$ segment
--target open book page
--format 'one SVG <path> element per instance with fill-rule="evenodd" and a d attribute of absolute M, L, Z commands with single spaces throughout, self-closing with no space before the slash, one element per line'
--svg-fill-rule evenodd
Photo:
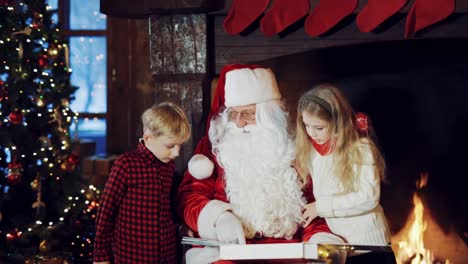
<path fill-rule="evenodd" d="M 228 243 L 224 243 L 217 240 L 213 240 L 200 238 L 188 237 L 184 236 L 182 239 L 181 244 L 190 245 L 202 246 L 219 247 L 219 246 L 227 244 Z"/>

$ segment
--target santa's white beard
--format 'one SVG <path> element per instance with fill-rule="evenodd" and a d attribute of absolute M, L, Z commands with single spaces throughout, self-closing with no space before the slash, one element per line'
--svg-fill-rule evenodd
<path fill-rule="evenodd" d="M 295 169 L 291 167 L 291 163 L 294 158 L 294 144 L 287 134 L 286 130 L 282 132 L 272 132 L 260 126 L 247 126 L 243 128 L 237 128 L 231 121 L 223 124 L 222 136 L 218 137 L 214 147 L 218 160 L 225 171 L 226 193 L 235 213 L 242 220 L 246 233 L 246 237 L 250 238 L 257 232 L 267 237 L 284 238 L 291 239 L 296 232 L 301 219 L 301 209 L 304 204 L 302 193 Z"/>

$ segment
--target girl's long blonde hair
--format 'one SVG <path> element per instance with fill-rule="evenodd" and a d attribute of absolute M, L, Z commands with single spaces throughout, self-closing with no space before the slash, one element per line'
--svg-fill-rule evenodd
<path fill-rule="evenodd" d="M 356 179 L 360 173 L 360 165 L 353 169 L 353 166 L 365 163 L 363 156 L 357 143 L 362 142 L 368 144 L 371 151 L 376 174 L 382 179 L 384 178 L 385 162 L 379 150 L 371 138 L 368 133 L 364 135 L 358 132 L 355 126 L 353 109 L 344 95 L 338 88 L 331 84 L 322 84 L 315 87 L 300 97 L 298 104 L 296 124 L 296 168 L 300 176 L 300 180 L 303 186 L 307 184 L 309 172 L 311 172 L 312 158 L 317 153 L 311 143 L 302 119 L 302 113 L 305 111 L 329 123 L 331 134 L 331 148 L 335 158 L 334 162 L 335 166 L 334 173 L 344 185 L 346 191 L 350 191 L 355 190 Z"/>

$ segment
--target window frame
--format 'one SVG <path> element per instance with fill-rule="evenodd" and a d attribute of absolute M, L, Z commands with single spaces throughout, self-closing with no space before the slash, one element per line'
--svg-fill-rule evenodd
<path fill-rule="evenodd" d="M 105 113 L 100 113 L 78 112 L 80 118 L 94 119 L 96 118 L 105 120 L 107 125 L 109 118 L 108 119 L 109 107 L 109 79 L 110 75 L 109 56 L 109 21 L 110 20 L 106 19 L 106 30 L 74 30 L 70 29 L 70 0 L 58 0 L 58 22 L 60 23 L 63 36 L 70 42 L 70 37 L 87 37 L 91 36 L 106 37 L 106 54 L 107 52 L 106 61 L 106 93 L 107 107 Z M 106 142 L 106 153 L 109 152 L 108 141 L 109 143 L 108 134 L 108 129 L 106 124 L 105 138 Z"/>

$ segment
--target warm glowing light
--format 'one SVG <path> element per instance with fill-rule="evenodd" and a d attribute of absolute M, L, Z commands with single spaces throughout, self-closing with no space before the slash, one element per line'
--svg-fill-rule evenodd
<path fill-rule="evenodd" d="M 424 206 L 422 201 L 417 192 L 413 196 L 413 204 L 414 206 L 413 211 L 408 221 L 400 234 L 398 235 L 396 248 L 394 248 L 395 253 L 398 264 L 433 264 L 435 259 L 433 252 L 425 248 L 424 241 L 424 234 L 428 225 L 424 217 Z M 417 181 L 416 186 L 418 190 L 419 190 L 426 186 L 428 181 L 428 173 L 421 173 L 420 180 Z M 452 263 L 448 260 L 445 260 L 445 264 Z"/>
<path fill-rule="evenodd" d="M 413 220 L 408 230 L 406 239 L 399 242 L 398 247 L 397 258 L 401 264 L 402 263 L 411 260 L 410 264 L 425 264 L 432 263 L 434 259 L 433 255 L 430 251 L 425 249 L 423 236 L 426 229 L 426 223 L 423 218 L 424 214 L 424 208 L 422 203 L 420 199 L 416 193 L 413 197 L 414 208 L 413 213 Z"/>

